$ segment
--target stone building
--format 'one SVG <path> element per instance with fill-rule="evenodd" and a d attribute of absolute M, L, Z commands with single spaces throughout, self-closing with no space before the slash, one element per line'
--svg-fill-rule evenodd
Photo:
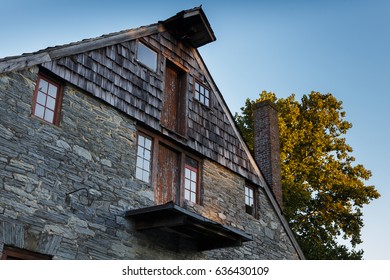
<path fill-rule="evenodd" d="M 256 108 L 256 156 L 251 155 L 238 130 L 223 98 L 197 49 L 216 39 L 202 8 L 183 11 L 166 20 L 148 26 L 127 30 L 15 57 L 0 59 L 0 255 L 4 259 L 229 259 L 304 259 L 303 254 L 281 212 L 281 193 L 278 142 L 277 113 L 271 104 L 264 103 Z"/>

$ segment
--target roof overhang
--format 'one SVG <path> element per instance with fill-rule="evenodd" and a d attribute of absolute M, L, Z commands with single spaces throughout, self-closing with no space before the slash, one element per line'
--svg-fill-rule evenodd
<path fill-rule="evenodd" d="M 176 234 L 191 241 L 199 251 L 236 246 L 241 246 L 243 242 L 252 240 L 251 235 L 237 229 L 220 224 L 200 215 L 185 209 L 171 202 L 165 204 L 127 211 L 125 216 L 134 221 L 136 230 L 144 231 L 145 230 L 161 230 Z"/>
<path fill-rule="evenodd" d="M 208 20 L 204 12 L 200 6 L 194 9 L 182 11 L 170 18 L 162 22 L 166 29 L 179 39 L 184 41 L 191 45 L 192 47 L 197 48 L 207 44 L 216 40 L 216 38 Z"/>

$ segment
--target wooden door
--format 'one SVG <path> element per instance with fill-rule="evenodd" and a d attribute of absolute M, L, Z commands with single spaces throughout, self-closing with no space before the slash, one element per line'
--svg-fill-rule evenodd
<path fill-rule="evenodd" d="M 179 76 L 178 71 L 169 64 L 167 64 L 165 75 L 165 85 L 164 96 L 161 121 L 162 125 L 174 131 L 177 131 L 178 111 L 179 97 L 180 91 Z"/>
<path fill-rule="evenodd" d="M 172 201 L 179 204 L 179 198 L 180 168 L 180 156 L 178 152 L 174 150 L 163 144 L 159 144 L 158 154 L 157 173 L 156 183 L 155 190 L 155 204 L 160 205 Z"/>
<path fill-rule="evenodd" d="M 161 116 L 161 125 L 181 135 L 185 135 L 186 127 L 185 129 L 186 121 L 186 99 L 187 77 L 186 72 L 181 69 L 172 63 L 168 61 L 166 66 L 165 75 L 165 84 Z"/>

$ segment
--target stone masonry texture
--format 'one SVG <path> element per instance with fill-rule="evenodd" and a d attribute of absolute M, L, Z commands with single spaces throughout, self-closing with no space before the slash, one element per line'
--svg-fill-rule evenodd
<path fill-rule="evenodd" d="M 56 259 L 281 259 L 298 259 L 297 255 L 266 195 L 259 188 L 259 219 L 244 213 L 244 178 L 212 161 L 204 159 L 202 181 L 203 205 L 188 204 L 187 208 L 206 217 L 252 234 L 254 241 L 246 242 L 243 246 L 200 252 L 189 250 L 174 250 L 163 245 L 170 241 L 168 236 L 162 241 L 152 236 L 135 230 L 130 220 L 125 218 L 125 211 L 154 205 L 152 186 L 135 179 L 136 141 L 136 122 L 127 115 L 69 84 L 65 84 L 59 126 L 49 124 L 31 115 L 31 104 L 39 67 L 33 67 L 0 75 L 0 254 L 4 244 L 52 256 Z"/>

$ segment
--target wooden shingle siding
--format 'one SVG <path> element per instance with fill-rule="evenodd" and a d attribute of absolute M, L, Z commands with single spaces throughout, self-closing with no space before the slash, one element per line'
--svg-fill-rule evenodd
<path fill-rule="evenodd" d="M 219 94 L 211 91 L 211 104 L 208 108 L 193 98 L 195 79 L 202 81 L 206 86 L 212 88 L 208 73 L 204 73 L 190 46 L 179 42 L 166 31 L 141 38 L 144 42 L 159 51 L 157 72 L 150 71 L 136 61 L 137 40 L 127 41 L 78 54 L 60 58 L 51 62 L 45 62 L 41 65 L 64 79 L 99 98 L 155 130 L 161 131 L 161 121 L 163 104 L 165 67 L 168 59 L 174 63 L 188 70 L 186 101 L 187 125 L 186 138 L 176 138 L 176 140 L 205 156 L 240 174 L 244 177 L 258 184 L 261 182 L 252 166 L 249 162 L 247 154 L 243 148 L 222 105 L 213 95 Z"/>

